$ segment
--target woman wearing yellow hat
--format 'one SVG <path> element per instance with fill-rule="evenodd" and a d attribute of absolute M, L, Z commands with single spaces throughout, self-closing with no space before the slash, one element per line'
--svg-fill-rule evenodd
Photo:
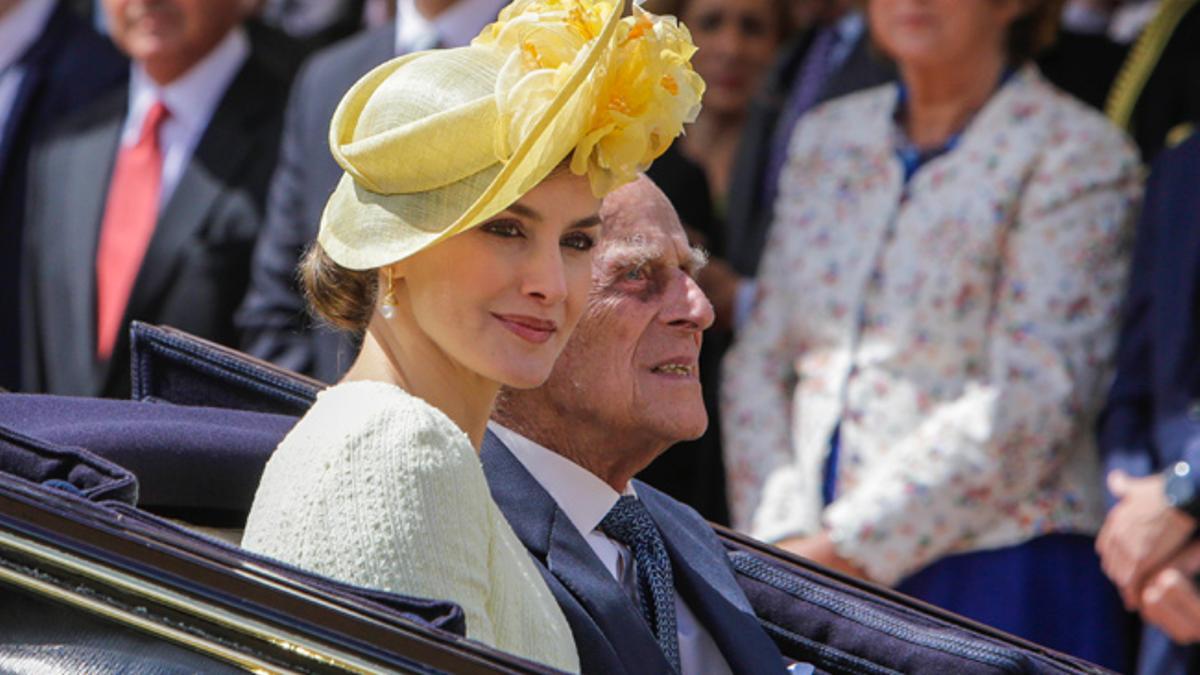
<path fill-rule="evenodd" d="M 492 501 L 476 454 L 499 387 L 529 388 L 544 382 L 583 309 L 591 275 L 590 251 L 599 233 L 598 198 L 642 170 L 669 145 L 698 111 L 703 84 L 688 62 L 694 49 L 685 28 L 637 9 L 622 19 L 624 0 L 517 0 L 467 48 L 414 53 L 393 60 L 368 73 L 346 93 L 331 122 L 330 146 L 345 174 L 326 206 L 317 242 L 302 265 L 302 276 L 312 307 L 331 324 L 363 334 L 361 351 L 342 382 L 324 391 L 267 464 L 246 528 L 244 546 L 341 580 L 400 593 L 455 600 L 465 609 L 468 637 L 556 667 L 577 671 L 579 663 L 568 625 L 527 554 Z"/>

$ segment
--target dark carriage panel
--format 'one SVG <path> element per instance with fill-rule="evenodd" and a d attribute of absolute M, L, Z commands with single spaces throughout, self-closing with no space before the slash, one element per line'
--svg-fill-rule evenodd
<path fill-rule="evenodd" d="M 107 619 L 72 604 L 56 601 L 20 587 L 0 582 L 0 653 L 0 672 L 9 673 L 69 674 L 74 673 L 127 673 L 131 675 L 162 675 L 194 673 L 245 673 L 246 669 L 130 627 L 114 620 Z M 133 614 L 126 613 L 129 618 L 138 618 Z"/>

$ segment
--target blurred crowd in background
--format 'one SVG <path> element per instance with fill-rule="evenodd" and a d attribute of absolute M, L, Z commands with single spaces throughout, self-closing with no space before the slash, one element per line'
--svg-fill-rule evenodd
<path fill-rule="evenodd" d="M 700 371 L 711 423 L 705 436 L 670 449 L 642 477 L 704 514 L 830 566 L 1121 670 L 1199 672 L 1200 597 L 1192 580 L 1200 569 L 1200 544 L 1193 543 L 1200 502 L 1200 251 L 1200 140 L 1190 139 L 1200 108 L 1200 1 L 1177 0 L 646 0 L 647 10 L 679 17 L 699 47 L 693 63 L 708 85 L 700 118 L 648 171 L 677 209 L 692 239 L 712 255 L 698 278 L 716 310 L 717 323 L 705 334 Z M 505 0 L 0 0 L 0 313 L 0 386 L 15 391 L 118 398 L 130 393 L 128 327 L 133 320 L 173 326 L 327 382 L 336 382 L 355 352 L 354 337 L 318 325 L 308 313 L 295 273 L 341 171 L 328 152 L 328 122 L 345 89 L 373 67 L 403 52 L 465 45 L 497 14 Z"/>

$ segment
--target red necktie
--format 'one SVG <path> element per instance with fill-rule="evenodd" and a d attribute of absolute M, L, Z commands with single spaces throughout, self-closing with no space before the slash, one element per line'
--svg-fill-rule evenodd
<path fill-rule="evenodd" d="M 96 263 L 97 287 L 97 356 L 104 361 L 111 356 L 134 283 L 156 225 L 161 184 L 162 155 L 158 137 L 160 126 L 170 113 L 161 102 L 156 102 L 146 114 L 138 141 L 131 147 L 124 147 L 119 151 L 113 173 L 100 233 Z"/>

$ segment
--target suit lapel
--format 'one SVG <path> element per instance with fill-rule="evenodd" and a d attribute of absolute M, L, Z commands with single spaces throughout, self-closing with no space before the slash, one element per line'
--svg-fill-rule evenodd
<path fill-rule="evenodd" d="M 551 573 L 568 588 L 616 649 L 617 653 L 629 672 L 654 673 L 670 673 L 671 669 L 654 636 L 629 597 L 600 561 L 568 519 L 559 511 L 553 525 L 546 563 Z"/>
<path fill-rule="evenodd" d="M 589 666 L 588 652 L 599 649 L 601 645 L 591 644 L 602 637 L 606 660 L 619 662 L 628 673 L 669 673 L 670 668 L 653 635 L 628 597 L 554 501 L 495 435 L 487 432 L 480 455 L 493 497 L 518 537 L 530 552 L 570 594 L 586 613 L 590 628 L 599 632 L 599 636 L 581 633 L 577 624 L 582 618 L 568 607 L 563 607 L 575 631 L 577 644 L 585 669 Z"/>
<path fill-rule="evenodd" d="M 5 180 L 7 170 L 15 168 L 9 166 L 9 154 L 15 143 L 16 133 L 28 130 L 26 116 L 33 112 L 30 103 L 30 99 L 45 76 L 46 60 L 60 44 L 65 9 L 59 5 L 53 10 L 39 38 L 27 49 L 14 66 L 21 74 L 18 88 L 11 104 L 4 128 L 0 129 L 0 183 Z"/>
<path fill-rule="evenodd" d="M 664 538 L 671 560 L 677 590 L 693 613 L 711 635 L 733 672 L 778 672 L 782 670 L 782 658 L 777 649 L 763 631 L 748 601 L 738 586 L 719 543 L 702 539 L 696 525 L 704 525 L 698 518 L 688 520 L 682 519 L 680 507 L 668 503 L 660 493 L 639 483 L 638 494 L 656 522 Z"/>
<path fill-rule="evenodd" d="M 25 115 L 28 111 L 30 98 L 44 76 L 43 70 L 25 63 L 21 63 L 14 66 L 21 74 L 21 78 L 7 117 L 4 126 L 0 131 L 0 182 L 4 181 L 9 170 L 18 168 L 11 165 L 10 154 L 15 143 L 17 134 L 25 121 Z"/>

